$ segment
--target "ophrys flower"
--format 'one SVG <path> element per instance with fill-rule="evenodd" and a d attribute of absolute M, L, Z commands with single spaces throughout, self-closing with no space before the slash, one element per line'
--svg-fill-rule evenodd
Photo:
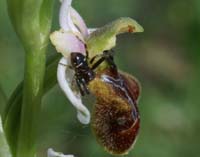
<path fill-rule="evenodd" d="M 63 57 L 58 66 L 58 82 L 61 88 L 71 102 L 76 108 L 78 112 L 78 118 L 81 123 L 86 124 L 90 123 L 90 113 L 86 106 L 82 102 L 81 95 L 88 94 L 90 93 L 96 97 L 96 100 L 92 116 L 92 127 L 99 143 L 109 152 L 113 154 L 125 154 L 129 151 L 136 139 L 138 133 L 140 118 L 137 105 L 140 92 L 140 87 L 138 81 L 133 77 L 125 73 L 118 71 L 114 61 L 113 54 L 110 50 L 116 45 L 116 35 L 127 32 L 142 32 L 143 29 L 137 22 L 130 18 L 120 18 L 100 28 L 95 29 L 92 33 L 87 27 L 82 18 L 78 13 L 71 5 L 72 0 L 63 0 L 60 11 L 60 23 L 61 29 L 51 34 L 51 40 L 58 52 L 62 53 Z M 73 87 L 73 83 L 74 77 L 78 88 L 74 89 Z"/>

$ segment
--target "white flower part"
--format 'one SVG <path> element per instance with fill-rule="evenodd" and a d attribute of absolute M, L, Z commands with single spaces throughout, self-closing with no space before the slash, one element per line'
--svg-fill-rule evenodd
<path fill-rule="evenodd" d="M 49 148 L 47 152 L 47 156 L 50 157 L 74 157 L 74 155 L 64 155 L 64 154 L 59 152 L 55 152 L 52 148 Z"/>
<path fill-rule="evenodd" d="M 57 77 L 59 85 L 65 94 L 73 105 L 77 110 L 77 117 L 79 121 L 83 124 L 89 124 L 90 120 L 90 113 L 88 109 L 86 108 L 82 102 L 80 93 L 78 93 L 75 91 L 73 91 L 71 87 L 73 79 L 74 73 L 74 71 L 73 70 L 69 68 L 70 64 L 68 60 L 67 59 L 63 57 L 60 61 L 58 65 L 57 73 Z"/>
<path fill-rule="evenodd" d="M 1 117 L 0 118 L 0 133 L 3 133 L 3 127 Z"/>
<path fill-rule="evenodd" d="M 72 7 L 71 8 L 70 12 L 73 23 L 75 24 L 80 31 L 80 32 L 83 36 L 84 39 L 88 37 L 89 34 L 88 31 L 87 27 L 83 19 L 77 11 Z"/>
<path fill-rule="evenodd" d="M 53 32 L 50 36 L 50 39 L 52 43 L 55 47 L 57 51 L 58 52 L 63 53 L 61 54 L 67 58 L 70 57 L 71 52 L 79 52 L 83 54 L 87 53 L 86 52 L 84 43 L 79 40 L 72 32 L 66 32 L 62 30 L 58 31 Z"/>
<path fill-rule="evenodd" d="M 74 32 L 78 32 L 77 28 L 74 25 L 71 18 L 70 12 L 72 0 L 63 0 L 61 3 L 60 11 L 59 16 L 59 22 L 62 29 L 66 31 L 72 30 Z"/>
<path fill-rule="evenodd" d="M 89 28 L 88 30 L 89 34 L 90 34 L 98 29 L 96 28 Z"/>
<path fill-rule="evenodd" d="M 71 6 L 72 0 L 63 0 L 60 8 L 59 19 L 60 27 L 65 31 L 70 31 L 74 33 L 82 42 L 85 42 L 85 38 L 89 37 L 88 36 L 88 32 L 87 27 L 83 19 L 75 9 Z"/>
<path fill-rule="evenodd" d="M 0 157 L 11 157 L 11 153 L 8 145 L 7 142 L 3 129 L 2 120 L 0 116 Z"/>

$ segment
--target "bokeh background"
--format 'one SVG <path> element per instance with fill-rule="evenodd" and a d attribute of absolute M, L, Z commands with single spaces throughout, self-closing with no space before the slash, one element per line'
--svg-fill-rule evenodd
<path fill-rule="evenodd" d="M 139 106 L 141 117 L 141 127 L 138 140 L 134 148 L 127 157 L 186 157 L 190 156 L 195 157 L 200 157 L 200 52 L 200 0 L 130 0 L 74 0 L 73 5 L 80 13 L 84 18 L 88 26 L 93 27 L 99 27 L 119 17 L 128 16 L 133 18 L 139 22 L 145 29 L 145 33 L 135 34 L 123 34 L 118 37 L 116 49 L 116 62 L 119 68 L 133 75 L 139 79 L 142 85 L 142 92 Z M 84 126 L 79 123 L 76 117 L 76 112 L 57 85 L 43 99 L 41 119 L 38 123 L 41 127 L 38 139 L 38 147 L 39 157 L 44 157 L 46 152 L 47 148 L 51 147 L 58 151 L 82 157 L 111 157 L 97 143 L 89 126 Z M 11 25 L 6 9 L 6 4 L 5 0 L 0 0 L 0 90 L 5 91 L 5 96 L 9 97 L 16 86 L 23 79 L 24 63 L 24 51 Z M 59 2 L 56 0 L 54 22 L 52 30 L 58 29 L 58 14 Z M 53 47 L 49 46 L 49 53 L 56 53 Z M 0 102 L 0 109 L 4 108 Z"/>

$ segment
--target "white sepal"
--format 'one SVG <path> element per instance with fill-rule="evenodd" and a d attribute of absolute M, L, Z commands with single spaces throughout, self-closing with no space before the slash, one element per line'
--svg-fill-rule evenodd
<path fill-rule="evenodd" d="M 49 148 L 47 152 L 47 156 L 50 157 L 74 157 L 74 155 L 64 155 L 64 154 L 59 152 L 55 152 L 52 148 Z"/>
<path fill-rule="evenodd" d="M 77 116 L 79 121 L 83 124 L 89 124 L 90 120 L 90 113 L 89 111 L 82 102 L 80 93 L 72 90 L 72 84 L 74 73 L 74 71 L 73 70 L 69 68 L 70 64 L 68 60 L 67 59 L 63 57 L 60 61 L 58 65 L 57 73 L 57 77 L 59 85 L 62 90 L 68 98 L 72 104 L 77 110 Z"/>
<path fill-rule="evenodd" d="M 57 52 L 61 53 L 64 57 L 68 58 L 69 57 L 71 52 L 79 52 L 83 54 L 85 54 L 85 47 L 84 43 L 79 40 L 73 33 L 69 31 L 67 32 L 63 30 L 58 30 L 60 31 L 56 31 L 52 33 L 51 32 L 50 39 L 52 43 L 55 47 L 57 51 Z"/>

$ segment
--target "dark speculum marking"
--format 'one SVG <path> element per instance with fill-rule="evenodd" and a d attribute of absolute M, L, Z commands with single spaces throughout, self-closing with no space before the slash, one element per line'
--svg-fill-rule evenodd
<path fill-rule="evenodd" d="M 116 79 L 107 75 L 102 75 L 102 79 L 107 83 L 111 84 L 113 87 L 114 89 L 115 87 L 116 92 L 120 94 L 120 96 L 121 96 L 128 101 L 128 104 L 130 104 L 132 108 L 133 119 L 136 120 L 138 115 L 137 116 L 138 112 L 136 107 L 137 103 L 136 105 L 136 100 L 135 96 L 131 96 L 132 93 L 131 93 L 127 87 L 127 82 L 125 82 L 123 77 L 121 75 Z"/>

